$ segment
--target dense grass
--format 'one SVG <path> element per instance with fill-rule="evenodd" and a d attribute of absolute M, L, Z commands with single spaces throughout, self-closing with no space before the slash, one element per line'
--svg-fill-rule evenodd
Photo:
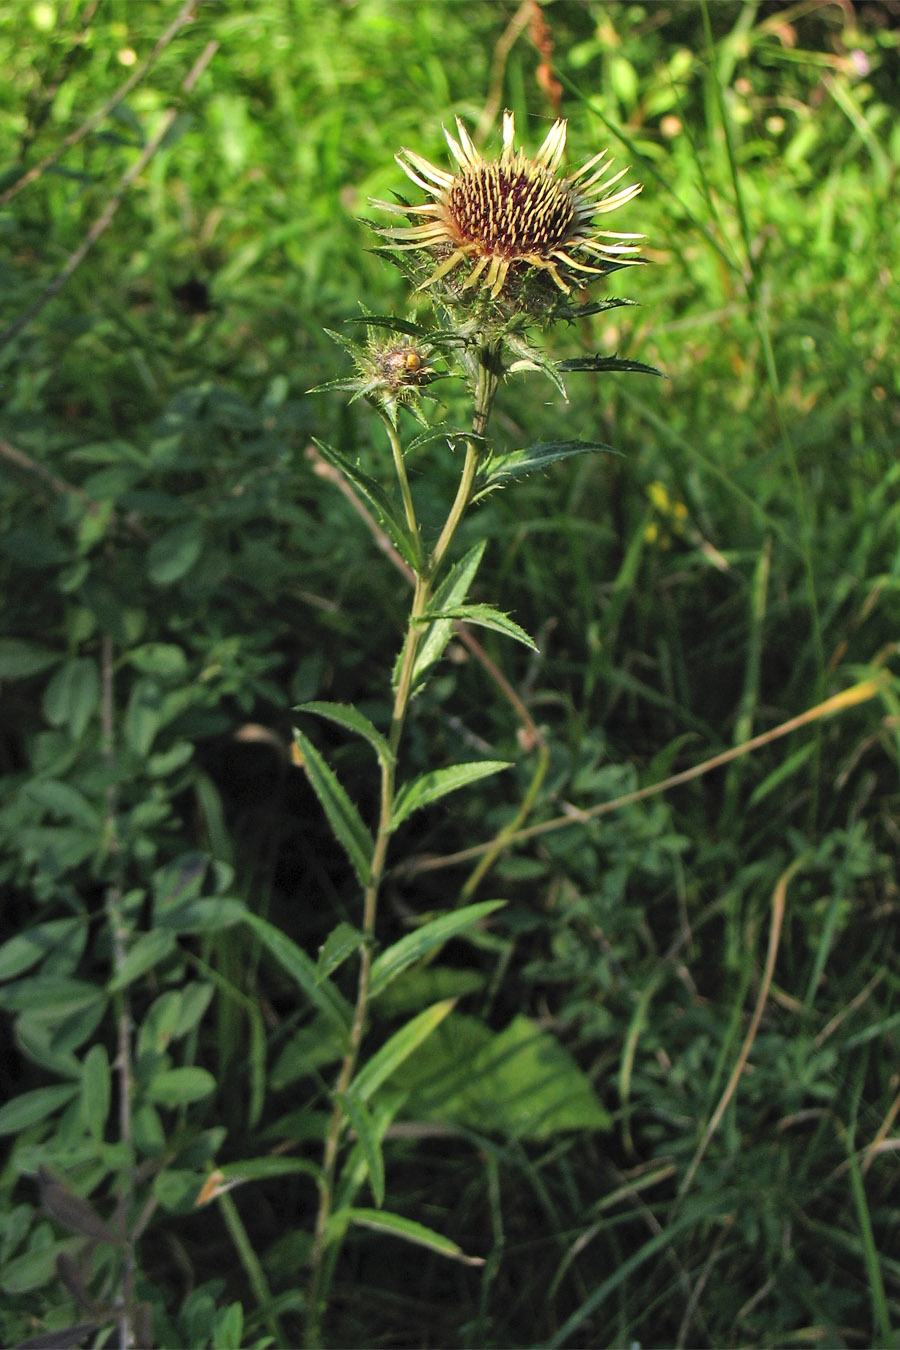
<path fill-rule="evenodd" d="M 613 445 L 495 493 L 464 523 L 459 548 L 489 536 L 475 598 L 497 604 L 540 641 L 537 656 L 491 632 L 478 637 L 525 710 L 462 641 L 415 707 L 404 754 L 411 773 L 483 756 L 515 766 L 418 816 L 397 836 L 380 919 L 383 945 L 472 898 L 507 902 L 484 926 L 406 973 L 373 1018 L 369 1047 L 435 1000 L 458 994 L 463 1052 L 434 1033 L 375 1106 L 400 1111 L 384 1139 L 387 1209 L 448 1235 L 478 1266 L 360 1227 L 350 1229 L 335 1274 L 324 1340 L 331 1345 L 894 1345 L 899 1320 L 896 975 L 898 468 L 898 45 L 893 5 L 667 4 L 268 0 L 201 4 L 123 101 L 68 148 L 62 145 L 147 58 L 180 4 L 0 2 L 0 197 L 53 151 L 59 157 L 0 207 L 0 561 L 3 604 L 0 1008 L 12 1039 L 0 1118 L 9 1147 L 0 1180 L 0 1335 L 10 1344 L 75 1323 L 107 1325 L 124 1276 L 108 1232 L 93 1248 L 83 1200 L 139 1235 L 133 1305 L 148 1305 L 154 1345 L 299 1343 L 323 1124 L 337 1052 L 305 992 L 228 901 L 272 923 L 313 958 L 338 923 L 360 924 L 357 888 L 305 778 L 289 759 L 293 705 L 310 698 L 352 702 L 383 727 L 409 589 L 351 505 L 308 456 L 315 436 L 390 483 L 390 450 L 364 403 L 306 392 L 349 368 L 326 334 L 366 310 L 410 315 L 405 278 L 374 251 L 368 199 L 409 189 L 392 156 L 402 145 L 445 164 L 442 128 L 458 113 L 487 148 L 507 106 L 532 150 L 558 111 L 568 118 L 570 165 L 608 145 L 645 188 L 616 226 L 645 232 L 647 266 L 616 273 L 607 289 L 636 303 L 549 332 L 552 357 L 619 353 L 665 374 L 570 374 L 566 404 L 534 373 L 501 388 L 493 427 L 500 449 L 567 437 Z M 867 695 L 703 774 L 587 820 L 578 815 L 742 745 L 873 677 Z M 439 524 L 456 487 L 459 458 L 439 440 L 409 457 L 410 480 L 424 521 Z M 310 729 L 368 820 L 375 806 L 371 755 L 328 726 Z M 533 792 L 525 826 L 569 819 L 502 852 L 476 887 L 460 851 L 492 840 Z M 254 1158 L 273 1169 L 203 1208 L 194 1201 L 211 1168 Z M 131 1018 L 140 1110 L 124 1130 L 115 1060 Z M 57 293 L 49 289 L 121 191 L 117 209 Z M 117 929 L 147 962 L 115 982 Z M 484 1091 L 452 1077 L 477 1043 Z M 526 1016 L 538 1049 L 518 1060 L 508 1038 Z M 32 932 L 63 934 L 47 957 L 20 944 Z M 451 421 L 466 412 L 450 381 L 437 387 Z M 352 998 L 353 961 L 337 968 L 334 985 Z M 209 902 L 173 928 L 166 908 Z M 559 105 L 540 67 L 550 41 Z M 496 1097 L 511 1081 L 524 1107 Z"/>

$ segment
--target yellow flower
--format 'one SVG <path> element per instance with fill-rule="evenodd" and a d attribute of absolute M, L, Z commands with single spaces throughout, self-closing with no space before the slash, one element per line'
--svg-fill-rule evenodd
<path fill-rule="evenodd" d="M 457 117 L 458 140 L 444 129 L 457 169 L 452 173 L 439 168 L 408 148 L 395 158 L 408 177 L 434 200 L 419 206 L 373 203 L 400 216 L 421 217 L 420 223 L 385 228 L 380 231 L 397 249 L 425 251 L 438 259 L 438 264 L 419 289 L 426 288 L 462 264 L 472 266 L 460 289 L 465 290 L 480 282 L 496 300 L 508 281 L 534 268 L 549 276 L 561 292 L 568 294 L 582 274 L 604 274 L 611 265 L 639 262 L 638 234 L 596 229 L 594 219 L 627 203 L 642 190 L 639 184 L 612 190 L 628 170 L 610 175 L 612 164 L 605 149 L 569 176 L 558 172 L 566 141 L 566 120 L 557 119 L 533 159 L 515 147 L 514 114 L 506 112 L 503 119 L 503 141 L 499 158 L 485 161 Z"/>

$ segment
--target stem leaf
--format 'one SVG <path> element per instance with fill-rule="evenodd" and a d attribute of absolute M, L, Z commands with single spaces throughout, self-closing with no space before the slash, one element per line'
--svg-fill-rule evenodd
<path fill-rule="evenodd" d="M 443 581 L 436 589 L 429 608 L 434 613 L 463 603 L 480 564 L 487 541 L 482 540 L 466 553 L 451 569 Z M 418 687 L 426 671 L 439 660 L 452 634 L 453 628 L 453 619 L 437 619 L 430 623 L 420 644 L 413 671 L 413 688 Z"/>
<path fill-rule="evenodd" d="M 510 762 L 486 760 L 451 765 L 444 768 L 424 773 L 398 791 L 391 818 L 391 830 L 395 829 L 414 812 L 438 800 L 444 796 L 466 785 L 496 773 L 511 766 Z"/>
<path fill-rule="evenodd" d="M 370 997 L 375 997 L 406 969 L 422 958 L 430 951 L 473 926 L 504 905 L 505 901 L 493 900 L 472 905 L 458 911 L 443 915 L 402 938 L 379 955 L 372 965 L 370 981 Z"/>
<path fill-rule="evenodd" d="M 363 1102 L 367 1101 L 405 1059 L 426 1039 L 451 1011 L 456 999 L 446 999 L 427 1008 L 408 1022 L 397 1032 L 374 1054 L 357 1074 L 348 1091 L 348 1095 L 353 1095 Z"/>
<path fill-rule="evenodd" d="M 332 770 L 319 752 L 300 730 L 294 728 L 295 743 L 302 756 L 302 763 L 308 778 L 324 810 L 336 838 L 344 849 L 353 867 L 361 886 L 365 887 L 369 882 L 371 860 L 374 849 L 373 841 L 357 810 Z"/>
<path fill-rule="evenodd" d="M 376 1231 L 392 1235 L 426 1248 L 446 1257 L 460 1261 L 472 1266 L 484 1265 L 484 1259 L 466 1255 L 456 1243 L 426 1226 L 389 1211 L 352 1208 L 333 1216 Z"/>
<path fill-rule="evenodd" d="M 341 473 L 365 499 L 374 512 L 378 522 L 385 531 L 405 561 L 415 570 L 417 560 L 414 545 L 405 527 L 395 514 L 389 499 L 380 484 L 354 465 L 347 457 L 325 443 L 313 438 L 323 458 L 330 465 Z"/>
<path fill-rule="evenodd" d="M 366 943 L 364 934 L 346 922 L 341 922 L 328 936 L 319 951 L 316 965 L 319 979 L 324 979 L 360 949 Z"/>
<path fill-rule="evenodd" d="M 555 441 L 537 443 L 526 448 L 486 459 L 479 468 L 478 478 L 481 485 L 473 501 L 517 479 L 546 468 L 552 463 L 586 453 L 605 452 L 616 453 L 613 448 L 603 443 L 575 441 Z"/>
<path fill-rule="evenodd" d="M 349 1120 L 357 1136 L 357 1141 L 363 1153 L 374 1200 L 379 1209 L 384 1204 L 385 1190 L 385 1173 L 380 1138 L 371 1114 L 363 1101 L 356 1094 L 351 1093 L 344 1096 L 343 1100 Z"/>
<path fill-rule="evenodd" d="M 432 617 L 439 619 L 464 622 L 494 630 L 512 638 L 534 651 L 538 650 L 537 645 L 528 633 L 517 624 L 506 614 L 487 604 L 474 604 L 470 605 L 458 605 Z"/>
<path fill-rule="evenodd" d="M 295 710 L 309 713 L 323 718 L 339 725 L 365 739 L 374 750 L 382 767 L 388 768 L 395 760 L 386 739 L 364 715 L 351 705 L 321 701 L 311 701 L 299 705 Z"/>
<path fill-rule="evenodd" d="M 321 979 L 320 972 L 312 959 L 277 927 L 249 910 L 244 917 L 244 921 L 257 936 L 269 952 L 293 979 L 309 1000 L 345 1036 L 352 1017 L 350 1008 L 346 1001 L 330 982 Z"/>

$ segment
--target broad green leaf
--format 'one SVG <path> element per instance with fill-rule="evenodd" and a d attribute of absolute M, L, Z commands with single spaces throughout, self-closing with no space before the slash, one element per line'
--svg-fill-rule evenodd
<path fill-rule="evenodd" d="M 363 888 L 368 882 L 374 843 L 358 812 L 333 772 L 318 751 L 299 729 L 294 728 L 294 736 L 302 757 L 303 766 L 325 812 L 335 836 L 345 851 Z"/>
<path fill-rule="evenodd" d="M 416 564 L 415 552 L 407 530 L 396 514 L 386 494 L 379 484 L 356 466 L 345 456 L 328 445 L 314 437 L 315 443 L 326 462 L 341 472 L 365 499 L 372 508 L 379 523 L 384 529 L 403 558 L 413 568 Z"/>
<path fill-rule="evenodd" d="M 61 1225 L 78 1234 L 96 1241 L 118 1245 L 120 1240 L 118 1234 L 107 1221 L 103 1219 L 88 1199 L 71 1188 L 66 1179 L 42 1164 L 38 1169 L 40 1198 L 42 1207 L 51 1218 Z"/>
<path fill-rule="evenodd" d="M 320 948 L 316 964 L 320 979 L 327 977 L 345 961 L 355 954 L 365 942 L 365 938 L 361 931 L 342 921 L 329 935 Z"/>
<path fill-rule="evenodd" d="M 98 830 L 102 821 L 101 813 L 80 791 L 68 783 L 51 779 L 39 779 L 26 784 L 23 789 L 24 797 L 59 819 L 72 821 L 93 830 Z"/>
<path fill-rule="evenodd" d="M 60 653 L 21 638 L 2 638 L 0 642 L 0 680 L 11 680 L 30 677 L 58 663 L 63 658 Z"/>
<path fill-rule="evenodd" d="M 246 907 L 242 901 L 227 896 L 193 900 L 174 909 L 167 909 L 157 920 L 165 929 L 180 933 L 190 933 L 219 932 L 241 921 L 246 913 Z"/>
<path fill-rule="evenodd" d="M 65 662 L 54 674 L 43 693 L 42 708 L 47 721 L 54 727 L 67 727 L 73 739 L 79 740 L 99 703 L 100 693 L 100 678 L 96 662 L 88 658 L 75 658 Z"/>
<path fill-rule="evenodd" d="M 202 1068 L 192 1067 L 184 1067 L 172 1069 L 165 1069 L 155 1073 L 144 1088 L 144 1097 L 152 1103 L 165 1106 L 175 1107 L 201 1100 L 214 1092 L 216 1088 L 216 1081 L 212 1074 Z"/>
<path fill-rule="evenodd" d="M 174 1036 L 182 1010 L 182 995 L 180 990 L 167 990 L 155 1000 L 149 1009 L 139 1029 L 137 1041 L 138 1055 L 161 1055 L 167 1050 Z"/>
<path fill-rule="evenodd" d="M 121 965 L 106 987 L 110 993 L 121 990 L 164 961 L 176 950 L 177 944 L 173 933 L 160 929 L 155 929 L 140 936 L 128 950 Z"/>
<path fill-rule="evenodd" d="M 291 977 L 313 1005 L 345 1036 L 350 1026 L 352 1011 L 348 1003 L 330 981 L 322 980 L 314 961 L 278 928 L 254 913 L 247 911 L 243 921 L 257 936 L 269 952 Z"/>
<path fill-rule="evenodd" d="M 536 643 L 524 630 L 504 613 L 487 604 L 473 604 L 471 605 L 459 605 L 444 611 L 435 618 L 464 622 L 491 629 L 514 639 L 534 651 L 538 650 Z"/>
<path fill-rule="evenodd" d="M 455 1000 L 445 1000 L 426 1009 L 395 1033 L 361 1068 L 351 1084 L 349 1092 L 366 1102 L 372 1095 L 434 1030 L 452 1010 Z"/>
<path fill-rule="evenodd" d="M 90 1135 L 99 1142 L 103 1139 L 111 1102 L 111 1077 L 109 1061 L 105 1045 L 95 1043 L 89 1050 L 83 1062 L 81 1090 L 81 1107 L 82 1115 Z"/>
<path fill-rule="evenodd" d="M 515 1018 L 502 1032 L 493 1032 L 477 1018 L 454 1012 L 430 1041 L 427 1054 L 411 1058 L 395 1075 L 395 1084 L 410 1092 L 405 1111 L 412 1118 L 454 1123 L 464 1128 L 532 1140 L 546 1140 L 566 1130 L 608 1130 L 611 1120 L 587 1077 L 552 1034 L 537 1027 L 523 1015 Z"/>
<path fill-rule="evenodd" d="M 0 992 L 0 1007 L 13 1011 L 38 1013 L 45 1019 L 60 1020 L 83 1007 L 103 999 L 103 990 L 86 981 L 53 975 L 39 974 L 6 985 Z"/>
<path fill-rule="evenodd" d="M 466 1255 L 458 1244 L 429 1228 L 419 1223 L 388 1211 L 354 1207 L 334 1215 L 336 1221 L 342 1219 L 378 1232 L 389 1234 L 436 1252 L 440 1255 L 460 1261 L 471 1266 L 482 1266 L 485 1259 Z"/>
<path fill-rule="evenodd" d="M 159 922 L 166 913 L 200 897 L 210 864 L 210 858 L 206 853 L 190 852 L 181 855 L 156 871 L 153 879 L 154 913 Z"/>
<path fill-rule="evenodd" d="M 362 1100 L 352 1092 L 345 1095 L 343 1099 L 350 1122 L 356 1134 L 359 1147 L 364 1157 L 373 1197 L 379 1209 L 384 1202 L 385 1188 L 385 1178 L 384 1165 L 380 1139 L 370 1113 Z"/>
<path fill-rule="evenodd" d="M 133 649 L 128 655 L 128 662 L 141 674 L 166 679 L 180 679 L 186 676 L 188 668 L 187 656 L 181 647 L 171 643 L 149 642 Z"/>
<path fill-rule="evenodd" d="M 47 922 L 26 930 L 10 939 L 0 947 L 0 981 L 12 978 L 28 969 L 49 954 L 62 948 L 75 938 L 85 921 L 77 917 Z"/>
<path fill-rule="evenodd" d="M 437 918 L 408 934 L 379 955 L 373 963 L 370 978 L 370 997 L 374 997 L 382 991 L 399 975 L 411 965 L 420 960 L 430 952 L 481 921 L 506 903 L 500 899 L 478 903 Z"/>
<path fill-rule="evenodd" d="M 218 1309 L 212 1335 L 212 1344 L 213 1350 L 241 1350 L 243 1342 L 244 1317 L 242 1303 L 235 1301 L 226 1308 Z"/>
<path fill-rule="evenodd" d="M 463 603 L 480 564 L 487 541 L 483 539 L 471 549 L 453 567 L 434 593 L 426 620 L 432 612 L 436 613 Z M 437 619 L 429 623 L 418 649 L 413 672 L 413 686 L 418 685 L 427 670 L 439 660 L 453 632 L 453 619 Z"/>
<path fill-rule="evenodd" d="M 48 1117 L 75 1097 L 79 1089 L 79 1084 L 58 1084 L 23 1093 L 4 1104 L 0 1109 L 0 1135 L 15 1134 Z"/>
<path fill-rule="evenodd" d="M 0 1286 L 6 1294 L 17 1295 L 31 1292 L 56 1279 L 56 1261 L 61 1254 L 75 1250 L 81 1243 L 81 1239 L 67 1238 L 49 1244 L 36 1251 L 30 1251 L 4 1264 L 0 1276 Z"/>
<path fill-rule="evenodd" d="M 421 809 L 460 788 L 513 766 L 509 761 L 481 761 L 457 764 L 425 773 L 400 789 L 395 800 L 391 821 L 391 830 L 395 829 L 414 812 Z"/>
<path fill-rule="evenodd" d="M 388 766 L 395 761 L 387 741 L 370 720 L 351 705 L 341 704 L 319 701 L 311 701 L 298 705 L 295 711 L 307 712 L 329 720 L 362 737 L 372 746 L 382 766 Z"/>
<path fill-rule="evenodd" d="M 183 577 L 197 561 L 203 549 L 204 537 L 200 520 L 195 517 L 190 520 L 171 527 L 155 539 L 148 550 L 147 559 L 147 571 L 151 582 L 158 586 L 167 586 Z"/>

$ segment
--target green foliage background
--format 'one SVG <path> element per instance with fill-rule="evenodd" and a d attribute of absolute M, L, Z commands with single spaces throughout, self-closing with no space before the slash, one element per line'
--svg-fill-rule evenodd
<path fill-rule="evenodd" d="M 595 806 L 740 744 L 878 671 L 896 666 L 898 549 L 898 54 L 895 5 L 657 4 L 357 0 L 212 0 L 178 31 L 131 93 L 0 209 L 0 552 L 2 721 L 0 1003 L 9 1040 L 0 1121 L 8 1147 L 0 1178 L 0 1336 L 9 1344 L 95 1318 L 120 1276 L 118 1249 L 87 1214 L 108 1216 L 136 1151 L 137 1297 L 150 1308 L 155 1345 L 297 1344 L 323 1118 L 336 1052 L 296 951 L 313 959 L 339 924 L 359 924 L 354 880 L 289 749 L 294 705 L 311 698 L 353 702 L 381 726 L 408 601 L 406 584 L 309 453 L 315 435 L 387 480 L 390 453 L 364 405 L 306 393 L 346 368 L 324 333 L 367 310 L 409 314 L 403 278 L 372 251 L 368 199 L 405 190 L 393 154 L 403 145 L 444 164 L 442 128 L 457 114 L 491 146 L 504 106 L 533 150 L 556 112 L 538 48 L 550 39 L 573 165 L 607 144 L 646 186 L 616 227 L 644 231 L 650 265 L 615 274 L 608 290 L 637 302 L 548 337 L 554 358 L 602 352 L 657 365 L 667 377 L 571 374 L 565 405 L 534 375 L 501 390 L 495 424 L 504 449 L 562 437 L 611 443 L 620 454 L 574 460 L 491 497 L 464 526 L 461 545 L 489 536 L 478 591 L 539 637 L 538 658 L 490 633 L 484 645 L 545 735 L 550 761 L 529 824 Z M 876 696 L 668 792 L 534 839 L 499 857 L 477 896 L 506 901 L 475 933 L 406 971 L 377 1010 L 369 1046 L 435 999 L 459 995 L 458 1009 L 392 1081 L 406 1102 L 384 1141 L 389 1209 L 441 1232 L 484 1265 L 469 1265 L 361 1226 L 347 1237 L 326 1332 L 334 1345 L 889 1345 L 900 1318 L 897 1163 L 897 685 L 889 675 Z M 466 866 L 414 871 L 416 861 L 486 842 L 515 815 L 535 770 L 520 714 L 486 667 L 461 645 L 417 705 L 407 755 L 417 773 L 481 755 L 516 765 L 417 818 L 400 833 L 384 916 L 386 944 L 459 903 Z M 83 124 L 149 56 L 180 4 L 0 2 L 0 195 Z M 417 450 L 408 467 L 425 520 L 442 518 L 459 469 L 440 441 Z M 324 723 L 313 731 L 365 815 L 374 802 L 370 759 Z M 124 1006 L 136 1034 L 134 1137 L 121 1138 L 115 1065 Z M 117 210 L 63 286 L 23 322 L 121 191 Z M 255 1178 L 199 1209 L 196 1194 L 213 1166 Z M 325 955 L 338 992 L 353 988 L 338 933 Z M 171 109 L 172 125 L 133 183 L 122 183 Z M 126 972 L 113 977 L 116 931 L 130 934 Z M 210 42 L 216 47 L 191 88 L 183 84 Z M 293 944 L 282 961 L 264 921 Z"/>

